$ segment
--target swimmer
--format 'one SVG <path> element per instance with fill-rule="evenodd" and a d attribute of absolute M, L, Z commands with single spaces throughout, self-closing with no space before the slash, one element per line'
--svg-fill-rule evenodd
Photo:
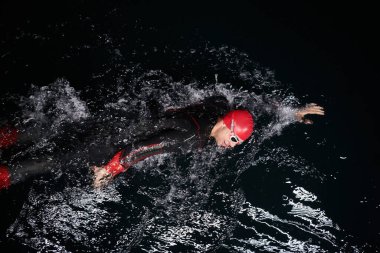
<path fill-rule="evenodd" d="M 165 153 L 174 152 L 186 153 L 194 150 L 201 149 L 209 145 L 216 145 L 221 148 L 232 148 L 243 143 L 248 140 L 254 131 L 255 123 L 253 115 L 247 109 L 236 109 L 230 107 L 226 98 L 219 96 L 205 99 L 202 103 L 184 108 L 175 110 L 168 110 L 155 118 L 145 135 L 137 137 L 129 144 L 116 152 L 107 164 L 100 166 L 92 166 L 93 178 L 93 187 L 98 188 L 103 187 L 110 183 L 114 177 L 126 171 L 132 166 L 140 161 L 152 156 Z M 36 175 L 35 171 L 46 171 L 49 166 L 43 163 L 39 163 L 34 161 L 31 165 L 27 163 L 18 164 L 17 173 L 13 172 L 8 166 L 0 165 L 0 189 L 8 187 L 18 182 L 25 180 L 24 174 L 31 175 Z M 294 116 L 294 120 L 306 124 L 313 124 L 311 120 L 305 118 L 306 115 L 324 115 L 324 108 L 316 104 L 309 104 L 295 111 Z M 13 144 L 17 136 L 17 132 L 8 130 L 0 132 L 0 137 L 5 140 L 0 140 L 0 144 L 5 143 L 0 148 L 6 148 Z M 39 166 L 45 168 L 39 170 Z M 27 170 L 27 174 L 22 172 Z"/>

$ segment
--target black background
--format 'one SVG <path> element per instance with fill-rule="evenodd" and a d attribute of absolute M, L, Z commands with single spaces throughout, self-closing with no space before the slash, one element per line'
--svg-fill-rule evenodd
<path fill-rule="evenodd" d="M 60 53 L 66 49 L 64 44 L 55 46 L 47 53 L 40 51 L 30 51 L 28 44 L 18 43 L 15 37 L 23 27 L 43 27 L 38 31 L 43 31 L 46 24 L 59 22 L 81 13 L 90 14 L 101 19 L 103 13 L 119 7 L 125 11 L 125 23 L 138 23 L 158 29 L 162 37 L 157 41 L 170 41 L 180 35 L 202 37 L 215 44 L 225 44 L 246 52 L 258 63 L 275 71 L 278 81 L 292 84 L 296 93 L 300 97 L 307 93 L 304 103 L 313 100 L 326 106 L 326 118 L 331 124 L 331 134 L 337 136 L 342 147 L 350 154 L 350 167 L 341 174 L 343 188 L 331 193 L 331 203 L 327 203 L 341 212 L 341 217 L 336 217 L 348 230 L 365 242 L 376 244 L 380 238 L 379 197 L 379 136 L 377 125 L 379 115 L 378 96 L 379 77 L 378 64 L 379 51 L 378 26 L 379 22 L 375 6 L 363 3 L 359 5 L 347 2 L 328 4 L 306 1 L 239 1 L 99 1 L 95 4 L 90 1 L 35 2 L 31 1 L 1 1 L 0 32 L 2 44 L 0 50 L 0 92 L 21 92 L 32 83 L 39 85 L 45 85 L 52 82 L 57 78 L 64 76 L 74 83 L 85 82 L 86 63 L 81 69 L 76 66 L 64 66 L 59 62 Z M 365 196 L 370 199 L 369 204 L 362 206 L 359 202 Z M 332 201 L 342 195 L 340 202 Z M 320 94 L 324 95 L 326 99 L 321 99 Z"/>

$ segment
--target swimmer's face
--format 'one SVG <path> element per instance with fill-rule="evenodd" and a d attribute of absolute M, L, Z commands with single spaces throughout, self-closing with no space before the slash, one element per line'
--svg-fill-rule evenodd
<path fill-rule="evenodd" d="M 236 141 L 238 142 L 233 141 L 235 136 L 235 140 L 237 138 L 235 134 L 223 123 L 223 125 L 216 131 L 215 132 L 213 136 L 215 138 L 216 142 L 219 147 L 228 148 L 232 148 L 242 143 L 242 141 L 240 140 Z"/>

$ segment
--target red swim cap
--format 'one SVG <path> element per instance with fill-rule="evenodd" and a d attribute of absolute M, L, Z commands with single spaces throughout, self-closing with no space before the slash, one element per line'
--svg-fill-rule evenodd
<path fill-rule="evenodd" d="M 247 110 L 234 110 L 229 112 L 223 117 L 223 121 L 226 126 L 231 130 L 232 126 L 232 119 L 234 122 L 234 128 L 233 130 L 240 140 L 244 141 L 250 137 L 254 129 L 254 123 L 252 114 Z"/>

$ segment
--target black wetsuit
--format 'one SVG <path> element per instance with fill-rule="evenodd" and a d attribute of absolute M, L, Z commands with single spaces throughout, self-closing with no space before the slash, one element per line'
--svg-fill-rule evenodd
<path fill-rule="evenodd" d="M 115 175 L 124 171 L 137 162 L 151 156 L 164 153 L 175 152 L 187 153 L 196 149 L 201 149 L 210 142 L 210 134 L 213 127 L 216 123 L 218 118 L 224 115 L 230 109 L 227 100 L 223 97 L 212 97 L 205 100 L 200 104 L 181 109 L 167 111 L 153 121 L 151 126 L 149 126 L 150 130 L 147 129 L 148 135 L 139 138 L 134 142 L 121 149 L 111 160 L 108 164 L 112 163 L 108 171 Z"/>
<path fill-rule="evenodd" d="M 208 98 L 198 104 L 180 109 L 171 110 L 161 113 L 157 111 L 156 116 L 149 125 L 140 126 L 144 133 L 133 138 L 135 140 L 123 147 L 119 147 L 116 145 L 112 148 L 107 148 L 106 155 L 103 151 L 103 157 L 113 157 L 109 163 L 117 163 L 111 171 L 114 175 L 118 174 L 137 162 L 154 155 L 171 152 L 178 152 L 185 153 L 202 148 L 209 143 L 214 141 L 209 138 L 213 126 L 216 124 L 218 117 L 222 116 L 231 109 L 226 98 L 220 96 Z M 48 172 L 54 165 L 54 160 L 40 159 L 36 161 L 24 161 L 15 163 L 13 167 L 10 164 L 10 180 L 11 184 L 23 181 L 32 176 Z M 100 152 L 90 152 L 89 156 L 89 164 L 100 166 L 96 161 L 99 161 Z M 160 110 L 157 107 L 152 110 Z M 118 169 L 114 168 L 118 165 Z"/>

